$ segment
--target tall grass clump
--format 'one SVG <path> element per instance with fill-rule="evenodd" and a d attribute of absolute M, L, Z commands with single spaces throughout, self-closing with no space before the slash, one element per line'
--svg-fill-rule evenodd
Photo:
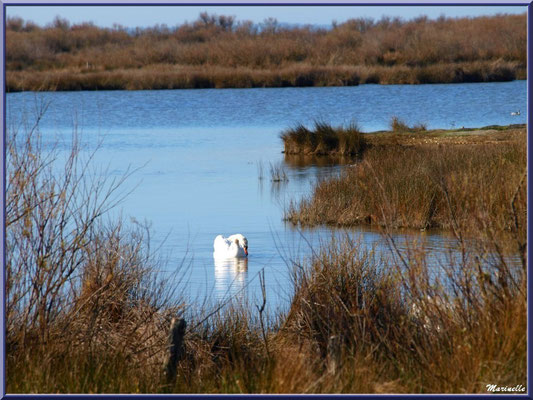
<path fill-rule="evenodd" d="M 285 326 L 289 332 L 296 333 L 299 341 L 309 341 L 326 367 L 336 372 L 342 367 L 341 361 L 361 361 L 374 354 L 386 355 L 395 341 L 405 340 L 404 347 L 409 345 L 408 336 L 403 330 L 407 321 L 409 311 L 408 306 L 402 298 L 395 271 L 390 271 L 383 260 L 371 251 L 365 251 L 363 247 L 347 238 L 339 239 L 333 238 L 330 243 L 321 247 L 310 260 L 307 268 L 294 268 L 295 293 Z"/>
<path fill-rule="evenodd" d="M 38 123 L 47 107 L 43 106 L 34 124 L 11 125 L 7 130 L 6 167 L 6 363 L 7 393 L 147 392 L 157 390 L 167 353 L 167 338 L 171 319 L 182 312 L 182 307 L 159 273 L 163 260 L 150 249 L 148 228 L 139 224 L 127 225 L 120 220 L 107 220 L 106 214 L 121 201 L 124 195 L 121 186 L 127 175 L 118 179 L 99 179 L 104 173 L 91 165 L 92 154 L 82 150 L 78 134 L 73 134 L 70 152 L 61 152 L 58 147 L 44 145 Z"/>
<path fill-rule="evenodd" d="M 427 126 L 425 124 L 421 123 L 412 126 L 412 127 L 408 126 L 405 122 L 398 117 L 394 115 L 391 119 L 390 125 L 391 131 L 395 133 L 416 132 L 423 132 L 427 130 Z"/>
<path fill-rule="evenodd" d="M 269 363 L 269 354 L 265 347 L 265 340 L 261 332 L 260 325 L 252 307 L 231 300 L 225 307 L 220 308 L 207 318 L 200 315 L 191 316 L 190 324 L 191 328 L 186 337 L 186 355 L 179 365 L 176 382 L 164 391 L 176 393 L 260 393 L 266 390 L 268 378 L 267 374 Z M 203 313 L 211 311 L 205 309 Z"/>
<path fill-rule="evenodd" d="M 280 136 L 284 144 L 284 150 L 286 154 L 319 155 L 353 156 L 361 154 L 365 148 L 365 139 L 362 133 L 356 124 L 352 122 L 349 126 L 334 127 L 329 124 L 324 122 L 316 121 L 314 124 L 314 129 L 309 129 L 305 126 L 300 124 L 293 128 L 288 129 L 282 132 Z"/>

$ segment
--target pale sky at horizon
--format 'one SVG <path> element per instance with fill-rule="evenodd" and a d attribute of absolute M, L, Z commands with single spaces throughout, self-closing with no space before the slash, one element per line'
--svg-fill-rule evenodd
<path fill-rule="evenodd" d="M 276 6 L 244 6 L 240 5 L 230 6 L 191 6 L 173 5 L 155 6 L 151 5 L 143 6 L 80 6 L 74 5 L 68 6 L 30 6 L 12 5 L 6 4 L 6 17 L 12 17 L 17 16 L 34 22 L 42 26 L 51 23 L 56 16 L 64 17 L 72 23 L 91 22 L 98 26 L 111 27 L 116 23 L 129 28 L 153 26 L 157 24 L 165 24 L 171 27 L 196 20 L 201 12 L 206 11 L 211 14 L 235 16 L 238 21 L 249 20 L 258 23 L 269 17 L 275 18 L 281 23 L 324 25 L 329 25 L 334 20 L 341 23 L 351 18 L 365 17 L 378 19 L 383 16 L 398 17 L 407 20 L 423 15 L 433 19 L 443 15 L 450 17 L 457 17 L 501 14 L 520 14 L 527 11 L 527 4 L 515 6 L 496 6 L 492 5 L 468 6 L 420 6 L 416 5 L 404 6 L 362 6 L 358 5 L 342 6 Z"/>

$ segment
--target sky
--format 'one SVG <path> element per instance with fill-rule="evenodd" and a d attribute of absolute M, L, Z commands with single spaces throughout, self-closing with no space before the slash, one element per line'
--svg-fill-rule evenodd
<path fill-rule="evenodd" d="M 527 11 L 527 2 L 522 5 L 504 6 L 485 5 L 475 6 L 364 6 L 357 5 L 345 6 L 241 6 L 185 6 L 179 5 L 165 6 L 96 6 L 54 6 L 50 5 L 36 6 L 6 5 L 6 17 L 18 16 L 44 26 L 53 21 L 57 15 L 73 23 L 91 22 L 100 27 L 112 27 L 115 23 L 129 28 L 153 26 L 157 24 L 165 24 L 171 27 L 184 23 L 195 21 L 200 13 L 206 11 L 211 14 L 235 16 L 238 21 L 250 20 L 257 24 L 269 17 L 276 18 L 280 23 L 299 24 L 329 25 L 334 21 L 341 23 L 351 18 L 365 17 L 377 19 L 383 16 L 400 17 L 406 20 L 425 15 L 433 19 L 443 15 L 450 17 L 493 15 L 498 13 L 519 14 Z"/>

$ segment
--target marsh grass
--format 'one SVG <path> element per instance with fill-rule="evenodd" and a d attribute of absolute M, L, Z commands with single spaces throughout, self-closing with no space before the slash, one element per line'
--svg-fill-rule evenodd
<path fill-rule="evenodd" d="M 93 169 L 93 153 L 82 153 L 80 136 L 74 129 L 70 151 L 65 158 L 55 146 L 44 147 L 38 123 L 46 110 L 46 104 L 41 104 L 34 125 L 27 121 L 18 127 L 10 126 L 7 133 L 6 250 L 6 362 L 7 392 L 52 393 L 155 391 L 167 352 L 167 338 L 170 319 L 184 311 L 182 304 L 175 292 L 178 288 L 167 285 L 159 272 L 164 259 L 150 248 L 149 227 L 139 224 L 126 225 L 121 219 L 107 220 L 106 215 L 127 195 L 120 189 L 128 174 L 116 179 L 100 179 L 105 172 Z"/>
<path fill-rule="evenodd" d="M 455 226 L 466 228 L 484 219 L 483 214 L 487 212 L 498 225 L 494 230 L 507 231 L 512 230 L 513 220 L 507 211 L 511 200 L 520 211 L 518 216 L 522 220 L 526 218 L 526 186 L 523 179 L 526 163 L 525 132 L 514 140 L 503 142 L 482 141 L 465 144 L 448 143 L 444 140 L 422 142 L 417 145 L 402 145 L 390 138 L 383 143 L 371 146 L 364 154 L 362 161 L 344 171 L 340 176 L 317 182 L 310 197 L 291 205 L 286 214 L 287 220 L 305 225 L 323 224 L 344 225 L 366 224 L 424 229 L 435 227 L 451 229 Z"/>
<path fill-rule="evenodd" d="M 148 89 L 349 86 L 367 83 L 392 84 L 407 84 L 509 81 L 526 77 L 527 53 L 527 36 L 526 15 L 501 15 L 472 18 L 441 18 L 433 21 L 423 17 L 405 21 L 385 17 L 377 21 L 361 18 L 351 19 L 341 24 L 334 23 L 329 30 L 311 26 L 286 27 L 271 19 L 259 25 L 246 21 L 236 21 L 232 16 L 211 16 L 204 13 L 195 21 L 174 27 L 156 26 L 143 29 L 128 29 L 124 27 L 100 28 L 90 23 L 73 24 L 59 18 L 44 28 L 18 18 L 8 18 L 6 25 L 6 90 L 133 90 Z"/>
<path fill-rule="evenodd" d="M 39 70 L 26 69 L 6 71 L 6 92 L 31 91 L 125 90 L 156 90 L 179 89 L 296 87 L 310 87 L 353 86 L 366 83 L 379 84 L 413 84 L 438 83 L 486 82 L 509 81 L 526 78 L 525 70 L 519 63 L 511 61 L 456 63 L 422 67 L 363 65 L 317 66 L 313 64 L 297 64 L 273 68 L 232 67 L 216 65 L 194 65 L 152 64 L 136 68 L 115 68 L 85 72 L 73 67 Z M 469 73 L 453 74 L 453 71 L 470 71 Z M 505 71 L 504 75 L 497 71 Z"/>
<path fill-rule="evenodd" d="M 501 254 L 490 260 L 489 254 L 498 254 L 497 247 L 488 241 L 475 250 L 466 248 L 463 241 L 459 246 L 459 260 L 451 253 L 441 268 L 428 262 L 428 253 L 422 248 L 411 245 L 406 253 L 399 251 L 392 241 L 390 258 L 381 258 L 347 238 L 333 240 L 318 251 L 307 268 L 296 268 L 296 291 L 285 327 L 288 334 L 300 343 L 307 343 L 321 362 L 321 369 L 328 375 L 319 386 L 341 392 L 435 393 L 486 392 L 485 384 L 494 379 L 504 382 L 526 381 L 526 340 L 524 335 L 526 323 L 525 265 L 509 265 Z M 497 272 L 500 280 L 489 279 Z"/>
<path fill-rule="evenodd" d="M 478 247 L 468 247 L 457 236 L 459 246 L 448 254 L 445 262 L 439 265 L 430 262 L 431 255 L 421 247 L 412 244 L 404 251 L 399 251 L 395 242 L 390 240 L 390 252 L 380 256 L 347 237 L 323 243 L 310 258 L 301 262 L 292 259 L 294 292 L 289 311 L 270 320 L 263 335 L 257 311 L 253 307 L 233 306 L 220 312 L 201 328 L 188 332 L 187 357 L 181 362 L 177 380 L 168 392 L 205 393 L 487 393 L 487 383 L 497 381 L 504 385 L 526 384 L 526 300 L 525 265 L 508 262 L 509 258 L 498 252 L 498 243 L 485 240 Z"/>
<path fill-rule="evenodd" d="M 390 124 L 391 131 L 395 133 L 418 132 L 423 132 L 427 131 L 427 125 L 422 123 L 416 124 L 410 127 L 402 120 L 396 116 L 392 116 Z"/>
<path fill-rule="evenodd" d="M 271 181 L 274 182 L 286 182 L 289 180 L 282 162 L 274 164 L 270 163 L 270 169 Z"/>
<path fill-rule="evenodd" d="M 326 122 L 316 121 L 312 130 L 301 124 L 282 132 L 280 136 L 284 144 L 284 153 L 290 155 L 294 154 L 323 156 L 327 155 L 344 156 L 353 156 L 360 155 L 365 149 L 365 140 L 363 134 L 354 122 L 346 126 L 334 127 Z"/>

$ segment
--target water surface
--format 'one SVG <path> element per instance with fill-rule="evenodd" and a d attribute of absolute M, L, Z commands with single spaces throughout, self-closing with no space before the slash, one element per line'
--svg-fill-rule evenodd
<path fill-rule="evenodd" d="M 310 123 L 318 118 L 336 125 L 356 121 L 365 132 L 386 129 L 392 116 L 399 116 L 409 124 L 424 123 L 430 128 L 478 127 L 495 124 L 526 123 L 526 80 L 504 83 L 425 85 L 365 85 L 357 87 L 142 91 L 117 91 L 26 93 L 7 94 L 8 127 L 33 118 L 37 105 L 50 102 L 41 124 L 46 147 L 58 142 L 66 151 L 71 131 L 77 126 L 88 149 L 101 145 L 92 163 L 106 167 L 108 177 L 119 177 L 130 168 L 140 168 L 125 184 L 125 190 L 135 189 L 115 212 L 151 223 L 156 246 L 164 241 L 162 250 L 172 254 L 167 268 L 176 269 L 185 261 L 188 266 L 186 293 L 199 301 L 207 296 L 218 299 L 234 296 L 239 299 L 251 298 L 252 304 L 260 293 L 258 274 L 263 269 L 265 273 L 269 308 L 286 307 L 291 291 L 289 262 L 307 256 L 333 233 L 326 227 L 300 231 L 282 221 L 283 211 L 288 203 L 309 194 L 313 183 L 319 177 L 338 173 L 343 166 L 289 163 L 284 162 L 279 132 L 297 123 Z M 249 238 L 249 260 L 218 263 L 212 257 L 212 245 L 215 235 L 241 233 Z M 420 240 L 436 254 L 454 245 L 452 237 L 435 232 L 423 233 L 397 232 L 398 242 Z M 367 246 L 383 246 L 383 240 L 378 231 L 358 227 L 348 232 Z M 289 182 L 275 183 L 270 181 L 269 164 L 285 166 Z M 521 116 L 510 116 L 511 111 L 522 110 Z M 260 179 L 259 165 L 263 165 L 263 179 Z"/>

